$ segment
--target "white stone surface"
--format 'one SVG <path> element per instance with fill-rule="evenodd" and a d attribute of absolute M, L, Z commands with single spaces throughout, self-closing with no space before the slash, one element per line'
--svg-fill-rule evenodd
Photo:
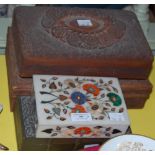
<path fill-rule="evenodd" d="M 36 100 L 36 106 L 38 119 L 38 123 L 36 129 L 36 137 L 42 138 L 67 137 L 65 138 L 76 137 L 85 137 L 89 138 L 96 137 L 94 138 L 109 137 L 113 137 L 125 133 L 130 124 L 127 112 L 126 106 L 122 92 L 117 78 L 98 77 L 66 76 L 38 75 L 34 75 L 33 78 L 34 88 Z"/>

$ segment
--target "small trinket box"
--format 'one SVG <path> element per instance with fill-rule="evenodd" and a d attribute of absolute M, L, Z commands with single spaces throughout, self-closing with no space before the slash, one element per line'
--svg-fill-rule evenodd
<path fill-rule="evenodd" d="M 146 100 L 148 99 L 152 89 L 152 86 L 148 79 L 149 74 L 151 70 L 153 60 L 153 56 L 136 17 L 133 13 L 126 11 L 118 10 L 91 9 L 55 7 L 19 7 L 15 9 L 12 26 L 8 32 L 6 52 L 6 59 L 8 72 L 9 90 L 11 105 L 11 111 L 15 110 L 15 106 L 18 96 L 25 95 L 32 95 L 32 75 L 35 74 L 70 75 L 83 76 L 102 76 L 115 77 L 119 78 L 120 83 L 126 102 L 128 108 L 143 108 Z M 25 22 L 29 19 L 29 23 Z"/>
<path fill-rule="evenodd" d="M 97 77 L 80 76 L 76 76 L 38 75 L 34 75 L 33 78 L 34 88 L 36 103 L 38 122 L 36 126 L 36 137 L 39 138 L 54 138 L 52 137 L 61 138 L 109 138 L 123 134 L 125 134 L 130 124 L 127 112 L 126 106 L 122 92 L 117 78 Z"/>
<path fill-rule="evenodd" d="M 15 122 L 16 133 L 18 150 L 27 151 L 47 151 L 45 150 L 52 151 L 66 151 L 79 150 L 85 146 L 85 145 L 92 144 L 97 144 L 101 145 L 102 144 L 110 138 L 53 138 L 36 138 L 35 136 L 36 134 L 35 125 L 37 121 L 36 107 L 35 98 L 30 96 L 19 96 L 17 102 L 18 100 L 18 103 L 14 112 Z M 126 133 L 128 134 L 131 133 L 131 129 L 129 128 Z"/>

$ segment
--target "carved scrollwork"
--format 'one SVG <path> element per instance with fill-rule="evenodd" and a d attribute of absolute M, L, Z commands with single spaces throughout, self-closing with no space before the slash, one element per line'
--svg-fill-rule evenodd
<path fill-rule="evenodd" d="M 101 49 L 111 45 L 115 43 L 121 39 L 125 32 L 126 28 L 125 24 L 123 22 L 113 18 L 109 16 L 95 16 L 95 15 L 84 12 L 80 13 L 76 12 L 66 12 L 62 13 L 58 12 L 58 14 L 54 16 L 50 15 L 50 12 L 47 11 L 45 15 L 42 19 L 42 25 L 46 32 L 47 32 L 60 41 L 68 44 L 75 47 L 78 47 L 86 49 Z M 78 24 L 77 20 L 89 20 L 92 24 L 87 26 L 82 26 Z"/>

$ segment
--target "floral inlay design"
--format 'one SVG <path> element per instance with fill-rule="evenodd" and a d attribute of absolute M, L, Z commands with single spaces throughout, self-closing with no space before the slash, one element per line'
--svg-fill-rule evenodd
<path fill-rule="evenodd" d="M 73 92 L 71 95 L 71 97 L 72 101 L 76 104 L 80 104 L 81 105 L 85 103 L 86 101 L 86 97 L 83 93 L 79 92 Z"/>
<path fill-rule="evenodd" d="M 83 135 L 87 135 L 91 133 L 92 132 L 90 128 L 88 127 L 80 127 L 74 130 L 74 132 L 75 135 L 78 134 L 80 135 L 81 138 Z"/>
<path fill-rule="evenodd" d="M 69 117 L 71 113 L 91 113 L 92 117 L 92 119 L 97 120 L 101 120 L 108 119 L 107 112 L 111 111 L 116 112 L 122 112 L 124 111 L 124 107 L 120 106 L 122 105 L 122 98 L 121 98 L 119 90 L 114 85 L 114 81 L 112 80 L 108 80 L 106 81 L 102 78 L 77 77 L 72 77 L 63 78 L 60 76 L 54 76 L 47 79 L 46 78 L 44 79 L 40 78 L 41 87 L 39 91 L 38 89 L 40 95 L 41 101 L 40 103 L 45 105 L 48 104 L 47 108 L 43 108 L 43 110 L 47 115 L 46 114 L 46 119 L 51 119 L 55 118 L 61 120 L 59 121 L 64 121 Z M 49 100 L 46 99 L 49 98 Z"/>
<path fill-rule="evenodd" d="M 51 137 L 59 137 L 60 135 L 66 137 L 100 137 L 101 134 L 104 137 L 111 137 L 116 134 L 120 134 L 124 132 L 128 126 L 123 127 L 118 125 L 117 127 L 107 124 L 103 126 L 103 121 L 111 122 L 111 118 L 116 116 L 112 114 L 122 114 L 118 116 L 124 117 L 125 120 L 124 113 L 126 112 L 126 108 L 123 96 L 118 82 L 116 78 L 110 78 L 78 76 L 79 77 L 71 76 L 55 76 L 37 75 L 33 77 L 34 81 L 35 94 L 36 98 L 37 110 L 38 118 L 40 125 L 45 124 L 50 127 L 37 129 L 42 133 L 49 135 Z M 72 117 L 82 116 L 80 115 L 92 117 L 88 121 L 97 121 L 98 126 L 93 126 L 87 125 L 87 121 L 80 125 L 76 125 L 75 119 Z M 67 127 L 66 124 L 71 124 Z M 54 126 L 51 129 L 50 126 Z M 62 126 L 59 125 L 62 124 Z"/>
<path fill-rule="evenodd" d="M 108 127 L 104 126 L 95 126 L 91 127 L 83 126 L 79 127 L 73 126 L 69 126 L 63 127 L 57 126 L 55 127 L 46 129 L 41 131 L 42 132 L 47 134 L 51 136 L 51 137 L 55 137 L 59 135 L 57 134 L 61 134 L 65 137 L 72 137 L 74 138 L 79 137 L 83 138 L 81 137 L 96 137 L 100 138 L 101 135 L 103 135 L 108 138 L 117 135 L 121 134 L 123 132 L 119 129 L 117 129 L 107 126 Z"/>
<path fill-rule="evenodd" d="M 108 93 L 107 95 L 112 103 L 113 103 L 114 106 L 120 106 L 122 104 L 122 100 L 121 100 L 120 96 L 114 93 Z"/>
<path fill-rule="evenodd" d="M 74 105 L 76 106 L 72 108 L 72 113 L 85 113 L 86 111 L 86 110 L 83 106 L 76 104 L 78 105 Z"/>
<path fill-rule="evenodd" d="M 100 92 L 100 90 L 96 85 L 89 83 L 90 84 L 85 84 L 83 85 L 83 89 L 88 93 L 90 93 L 94 95 L 94 96 L 98 96 Z"/>

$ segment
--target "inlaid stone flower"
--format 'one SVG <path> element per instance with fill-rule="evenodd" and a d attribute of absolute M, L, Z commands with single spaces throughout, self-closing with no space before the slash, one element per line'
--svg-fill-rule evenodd
<path fill-rule="evenodd" d="M 114 106 L 120 106 L 122 104 L 122 100 L 121 100 L 120 96 L 114 93 L 108 93 L 107 96 L 108 96 L 110 101 L 112 102 Z"/>
<path fill-rule="evenodd" d="M 86 111 L 84 107 L 78 104 L 77 103 L 73 109 L 72 107 L 72 113 L 85 113 Z"/>
<path fill-rule="evenodd" d="M 98 96 L 100 92 L 100 90 L 96 85 L 89 83 L 88 84 L 84 84 L 83 87 L 84 90 L 88 93 L 90 93 L 94 95 L 94 96 Z"/>
<path fill-rule="evenodd" d="M 86 101 L 86 97 L 83 93 L 79 92 L 73 92 L 71 95 L 71 100 L 76 104 L 80 104 L 81 105 L 85 103 Z"/>
<path fill-rule="evenodd" d="M 80 127 L 74 130 L 74 134 L 82 136 L 84 135 L 88 135 L 93 131 L 88 127 Z"/>

